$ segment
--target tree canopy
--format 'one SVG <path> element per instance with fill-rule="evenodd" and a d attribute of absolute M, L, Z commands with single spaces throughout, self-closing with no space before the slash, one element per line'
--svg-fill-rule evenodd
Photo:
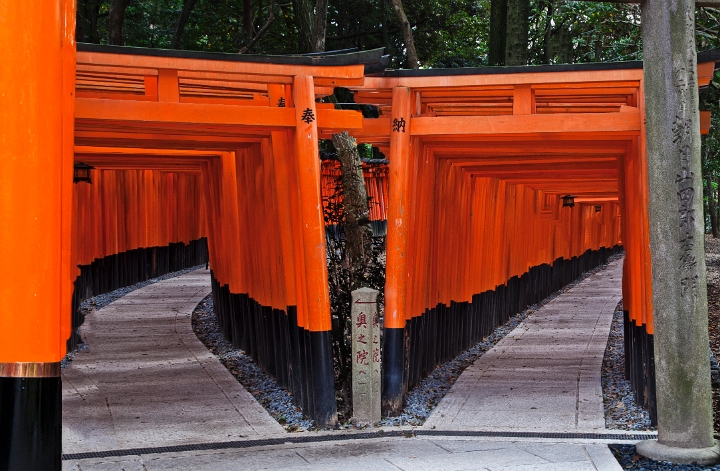
<path fill-rule="evenodd" d="M 169 48 L 236 53 L 285 54 L 352 48 L 365 49 L 383 47 L 392 56 L 392 67 L 407 66 L 407 48 L 402 26 L 393 6 L 393 0 L 78 0 L 77 41 L 156 48 Z M 543 64 L 630 60 L 641 59 L 640 9 L 638 5 L 557 0 L 404 0 L 402 4 L 410 27 L 420 65 L 426 67 L 457 67 L 505 64 L 507 53 L 514 64 Z M 697 14 L 699 51 L 720 46 L 720 10 L 699 9 Z M 501 44 L 502 52 L 490 61 L 489 56 L 493 41 Z M 494 17 L 491 25 L 491 13 L 499 8 L 502 15 Z M 326 17 L 316 14 L 325 5 Z"/>

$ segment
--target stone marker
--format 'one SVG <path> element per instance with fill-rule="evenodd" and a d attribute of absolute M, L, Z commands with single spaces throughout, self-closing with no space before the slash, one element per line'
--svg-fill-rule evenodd
<path fill-rule="evenodd" d="M 377 304 L 378 291 L 368 288 L 361 288 L 352 292 L 351 316 L 352 320 L 352 358 L 353 416 L 359 423 L 373 424 L 381 420 L 381 380 L 380 335 L 379 316 Z"/>
<path fill-rule="evenodd" d="M 700 142 L 694 20 L 695 5 L 693 0 L 653 0 L 642 3 L 643 57 L 644 65 L 649 196 L 650 245 L 652 261 L 652 291 L 658 425 L 658 440 L 641 441 L 637 446 L 638 453 L 652 459 L 684 463 L 712 464 L 720 461 L 719 449 L 713 438 L 713 422 L 708 355 L 708 329 L 700 152 Z"/>

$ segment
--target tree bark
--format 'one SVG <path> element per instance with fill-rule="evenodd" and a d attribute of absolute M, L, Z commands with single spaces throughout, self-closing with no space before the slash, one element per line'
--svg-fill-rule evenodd
<path fill-rule="evenodd" d="M 411 25 L 410 24 L 404 11 L 402 0 L 391 0 L 394 10 L 402 28 L 403 35 L 407 56 L 407 64 L 408 68 L 415 69 L 419 68 L 419 59 L 415 48 Z"/>
<path fill-rule="evenodd" d="M 527 65 L 528 59 L 528 42 L 529 20 L 530 5 L 529 0 L 507 0 L 507 22 L 505 60 L 505 65 L 512 66 L 523 65 Z"/>
<path fill-rule="evenodd" d="M 195 5 L 197 0 L 184 0 L 182 9 L 179 17 L 176 23 L 174 36 L 171 45 L 171 49 L 180 49 L 182 37 L 184 32 L 185 26 L 193 9 Z"/>
<path fill-rule="evenodd" d="M 269 7 L 268 19 L 255 36 L 251 38 L 247 45 L 246 45 L 239 50 L 238 53 L 243 54 L 248 53 L 252 48 L 268 31 L 270 26 L 275 20 L 274 11 L 275 5 L 273 0 L 271 0 Z"/>
<path fill-rule="evenodd" d="M 372 230 L 370 226 L 369 211 L 367 192 L 362 172 L 362 166 L 355 139 L 346 132 L 339 134 L 334 134 L 332 140 L 337 152 L 341 167 L 343 190 L 343 206 L 345 241 L 345 245 L 347 253 L 346 259 L 350 265 L 351 279 L 351 291 L 369 284 L 370 275 L 369 271 L 372 254 Z"/>
<path fill-rule="evenodd" d="M 249 41 L 254 35 L 253 21 L 252 8 L 252 0 L 244 0 L 243 5 L 243 30 Z"/>
<path fill-rule="evenodd" d="M 325 44 L 326 40 L 327 20 L 328 0 L 317 0 L 315 10 L 313 33 L 314 38 L 313 41 L 314 45 L 313 48 L 313 52 L 321 52 L 325 51 L 326 46 Z"/>
<path fill-rule="evenodd" d="M 491 0 L 490 23 L 489 50 L 488 59 L 489 65 L 505 65 L 505 60 L 508 0 Z"/>
<path fill-rule="evenodd" d="M 108 22 L 109 42 L 113 45 L 124 45 L 123 36 L 123 27 L 125 11 L 129 0 L 111 0 L 109 6 Z"/>
<path fill-rule="evenodd" d="M 720 204 L 717 204 L 720 199 L 720 181 L 717 181 L 716 183 L 718 190 L 712 192 L 714 199 L 715 203 L 715 210 L 716 232 L 712 233 L 714 238 L 720 238 L 720 228 L 718 228 L 718 224 L 720 221 Z"/>
<path fill-rule="evenodd" d="M 99 43 L 97 28 L 97 22 L 99 15 L 99 11 L 100 5 L 98 0 L 80 0 L 77 5 L 76 36 L 76 40 L 80 42 Z"/>
<path fill-rule="evenodd" d="M 564 25 L 566 23 L 562 23 L 552 30 L 546 44 L 546 55 L 549 60 L 548 63 L 559 64 L 573 63 L 572 35 L 568 28 Z"/>
<path fill-rule="evenodd" d="M 314 24 L 313 17 L 313 6 L 310 0 L 293 0 L 293 7 L 295 15 L 296 26 L 298 31 L 298 48 L 301 53 L 309 53 L 314 52 L 314 46 L 315 48 L 313 29 Z"/>
<path fill-rule="evenodd" d="M 706 182 L 708 190 L 707 194 L 708 206 L 708 211 L 710 218 L 711 228 L 711 232 L 714 238 L 718 238 L 718 232 L 717 209 L 717 202 L 715 199 L 715 193 L 712 187 L 712 177 L 710 173 L 708 173 L 706 178 Z"/>

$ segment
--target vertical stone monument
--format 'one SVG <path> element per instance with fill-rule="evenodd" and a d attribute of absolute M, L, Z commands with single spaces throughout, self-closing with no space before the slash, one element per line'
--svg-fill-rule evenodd
<path fill-rule="evenodd" d="M 652 0 L 642 3 L 643 56 L 649 189 L 650 248 L 652 255 L 652 291 L 658 425 L 658 440 L 641 441 L 637 446 L 638 453 L 652 459 L 682 463 L 713 464 L 720 461 L 720 448 L 713 437 L 713 420 L 708 353 L 708 327 L 702 195 L 697 73 L 695 42 L 695 2 L 691 0 Z"/>
<path fill-rule="evenodd" d="M 371 424 L 381 421 L 381 380 L 380 335 L 379 316 L 377 304 L 378 291 L 368 288 L 361 288 L 352 292 L 352 304 L 351 308 L 352 326 L 352 366 L 353 404 L 353 416 L 360 424 Z"/>

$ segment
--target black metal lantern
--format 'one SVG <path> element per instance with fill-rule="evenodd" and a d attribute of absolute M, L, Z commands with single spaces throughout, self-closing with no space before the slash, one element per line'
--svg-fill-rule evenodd
<path fill-rule="evenodd" d="M 90 170 L 94 169 L 96 167 L 81 162 L 74 165 L 74 173 L 73 182 L 75 183 L 82 182 L 86 182 L 91 184 L 92 182 L 90 174 Z"/>
<path fill-rule="evenodd" d="M 574 197 L 573 195 L 566 195 L 562 197 L 563 203 L 563 207 L 571 207 L 571 208 L 575 206 Z"/>
<path fill-rule="evenodd" d="M 594 205 L 595 211 L 597 213 L 601 212 L 602 206 L 598 205 L 596 205 L 595 207 Z"/>

